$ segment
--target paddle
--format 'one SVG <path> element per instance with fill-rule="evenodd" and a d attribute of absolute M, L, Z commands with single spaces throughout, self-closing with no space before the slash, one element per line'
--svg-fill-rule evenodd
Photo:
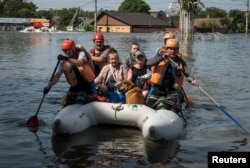
<path fill-rule="evenodd" d="M 41 100 L 37 110 L 34 116 L 30 117 L 26 123 L 27 126 L 32 127 L 38 127 L 39 123 L 38 122 L 38 117 L 37 117 L 42 104 L 44 99 L 46 95 L 47 94 L 43 94 L 43 96 Z M 59 59 L 54 70 L 50 79 L 50 83 L 51 82 L 55 74 L 57 68 L 59 64 L 60 60 Z"/>
<path fill-rule="evenodd" d="M 197 86 L 209 99 L 213 101 L 222 112 L 224 112 L 226 116 L 227 116 L 238 126 L 247 134 L 248 134 L 248 133 L 244 127 L 228 112 L 225 108 L 217 103 L 206 91 L 199 86 Z M 192 82 L 193 80 L 185 71 L 181 70 L 188 79 L 189 82 Z M 175 62 L 169 57 L 168 56 L 168 60 L 177 68 L 178 68 L 178 64 Z"/>
<path fill-rule="evenodd" d="M 191 97 L 188 97 L 185 92 L 183 88 L 184 87 L 181 87 L 182 91 L 183 94 L 187 105 L 188 105 L 192 104 L 192 100 Z"/>

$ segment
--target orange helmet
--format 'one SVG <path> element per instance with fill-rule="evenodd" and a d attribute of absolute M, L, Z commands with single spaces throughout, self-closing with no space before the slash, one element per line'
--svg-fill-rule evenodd
<path fill-rule="evenodd" d="M 74 40 L 70 39 L 65 39 L 61 44 L 61 49 L 64 50 L 68 50 L 73 49 L 71 50 L 75 51 L 75 44 Z"/>
<path fill-rule="evenodd" d="M 164 37 L 164 42 L 166 45 L 166 41 L 169 39 L 175 39 L 175 37 L 174 33 L 170 32 L 169 32 L 165 34 Z"/>
<path fill-rule="evenodd" d="M 177 39 L 168 39 L 166 46 L 167 47 L 175 48 L 179 47 L 179 43 Z"/>
<path fill-rule="evenodd" d="M 104 38 L 103 34 L 99 33 L 95 33 L 93 37 L 93 41 L 98 40 L 104 41 Z"/>

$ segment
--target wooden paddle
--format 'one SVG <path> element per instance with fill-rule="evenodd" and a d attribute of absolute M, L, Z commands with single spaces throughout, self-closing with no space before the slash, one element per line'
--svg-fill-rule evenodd
<path fill-rule="evenodd" d="M 36 112 L 34 116 L 30 117 L 26 123 L 27 126 L 30 127 L 38 127 L 39 123 L 38 121 L 38 117 L 37 117 L 42 104 L 47 93 L 45 94 L 43 94 L 43 96 Z M 50 83 L 51 82 L 55 74 L 57 68 L 59 64 L 60 60 L 59 59 L 54 70 L 50 79 Z"/>
<path fill-rule="evenodd" d="M 247 134 L 248 134 L 247 130 L 229 113 L 224 107 L 216 102 L 202 87 L 198 86 L 197 86 L 210 100 L 214 102 L 221 111 L 228 117 L 238 126 Z M 181 70 L 188 79 L 188 83 L 189 81 L 190 83 L 194 80 L 183 70 Z M 168 58 L 168 59 L 174 66 L 178 68 L 178 64 L 173 60 L 169 57 Z"/>
<path fill-rule="evenodd" d="M 187 105 L 189 105 L 193 103 L 191 97 L 187 96 L 183 88 L 184 87 L 181 87 L 183 95 L 184 95 L 185 101 Z"/>

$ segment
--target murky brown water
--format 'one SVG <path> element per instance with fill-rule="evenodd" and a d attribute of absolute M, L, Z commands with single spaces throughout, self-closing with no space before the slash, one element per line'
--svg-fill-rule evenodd
<path fill-rule="evenodd" d="M 69 33 L 39 34 L 27 34 L 16 32 L 0 32 L 0 81 L 0 93 L 1 97 L 0 106 L 0 125 L 1 143 L 0 157 L 1 167 L 76 167 L 103 167 L 107 166 L 120 167 L 151 167 L 160 165 L 170 167 L 207 167 L 207 151 L 250 151 L 248 141 L 249 135 L 244 135 L 239 127 L 230 119 L 196 87 L 193 87 L 186 83 L 184 87 L 188 96 L 192 98 L 195 103 L 187 112 L 188 124 L 181 137 L 173 141 L 156 143 L 143 140 L 140 130 L 121 127 L 94 127 L 83 133 L 68 137 L 53 137 L 51 125 L 56 113 L 60 108 L 60 99 L 66 92 L 68 87 L 64 79 L 51 89 L 44 101 L 38 116 L 44 123 L 36 133 L 31 132 L 24 126 L 28 118 L 35 114 L 42 97 L 42 90 L 47 84 L 57 61 L 56 56 L 61 53 L 60 44 L 63 39 L 70 37 L 81 43 L 88 49 L 92 47 L 92 33 Z M 249 131 L 250 126 L 249 122 L 250 116 L 250 88 L 249 83 L 250 65 L 250 37 L 246 38 L 242 35 L 229 35 L 227 41 L 196 41 L 190 45 L 182 44 L 182 51 L 185 59 L 190 67 L 195 78 L 199 80 L 201 87 L 208 92 L 210 96 L 223 106 Z M 128 53 L 131 42 L 135 40 L 140 42 L 143 49 L 149 58 L 153 55 L 155 49 L 163 44 L 162 34 L 111 34 L 105 34 L 106 43 L 111 45 L 118 49 L 120 56 L 124 58 Z"/>

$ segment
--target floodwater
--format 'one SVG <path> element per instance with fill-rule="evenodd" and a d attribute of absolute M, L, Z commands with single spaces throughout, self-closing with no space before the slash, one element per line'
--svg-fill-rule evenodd
<path fill-rule="evenodd" d="M 52 122 L 57 112 L 61 109 L 60 102 L 63 95 L 67 92 L 68 86 L 63 77 L 58 84 L 53 87 L 44 100 L 38 116 L 42 124 L 36 133 L 32 132 L 25 126 L 25 122 L 34 115 L 43 96 L 42 90 L 48 83 L 57 61 L 56 56 L 61 53 L 60 44 L 64 38 L 73 38 L 78 43 L 83 44 L 88 50 L 93 46 L 92 39 L 93 33 L 73 33 L 59 32 L 51 34 L 47 33 L 38 34 L 34 33 L 7 32 L 1 31 L 0 36 L 0 94 L 1 98 L 0 105 L 0 159 L 1 167 L 15 167 L 22 168 L 47 167 L 51 168 L 76 167 L 173 167 L 201 168 L 207 166 L 207 155 L 209 151 L 243 151 L 250 152 L 248 141 L 249 136 L 219 109 L 216 104 L 212 101 L 198 88 L 185 83 L 184 88 L 188 96 L 192 98 L 194 104 L 186 110 L 188 123 L 182 135 L 176 140 L 156 142 L 147 141 L 142 138 L 141 131 L 135 128 L 101 126 L 93 127 L 82 133 L 67 137 L 53 137 Z M 201 86 L 219 105 L 223 105 L 226 109 L 246 130 L 250 130 L 250 87 L 249 82 L 250 66 L 250 36 L 246 37 L 242 34 L 236 35 L 226 35 L 226 39 L 218 40 L 200 38 L 189 44 L 181 43 L 181 51 L 192 72 L 193 77 L 199 81 Z M 122 59 L 127 55 L 132 41 L 138 41 L 148 57 L 153 56 L 155 49 L 163 45 L 162 33 L 142 34 L 110 34 L 105 34 L 105 43 L 117 48 Z"/>

